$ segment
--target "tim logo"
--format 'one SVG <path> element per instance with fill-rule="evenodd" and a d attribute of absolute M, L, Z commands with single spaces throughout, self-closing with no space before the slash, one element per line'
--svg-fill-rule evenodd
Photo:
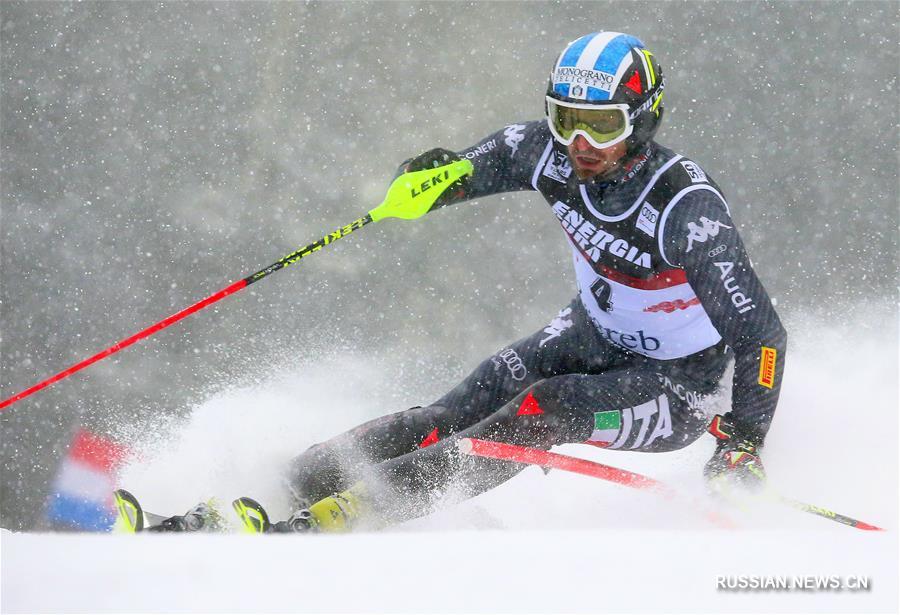
<path fill-rule="evenodd" d="M 681 164 L 691 179 L 692 183 L 707 182 L 707 177 L 702 169 L 692 161 L 681 161 Z"/>

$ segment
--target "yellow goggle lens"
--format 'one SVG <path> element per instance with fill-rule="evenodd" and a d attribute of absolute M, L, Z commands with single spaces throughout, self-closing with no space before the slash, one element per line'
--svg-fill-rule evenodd
<path fill-rule="evenodd" d="M 583 130 L 598 142 L 612 141 L 622 135 L 628 129 L 628 117 L 622 109 L 613 108 L 603 109 L 583 109 L 568 107 L 560 105 L 551 105 L 550 111 L 555 130 L 563 137 L 567 139 L 577 130 Z"/>

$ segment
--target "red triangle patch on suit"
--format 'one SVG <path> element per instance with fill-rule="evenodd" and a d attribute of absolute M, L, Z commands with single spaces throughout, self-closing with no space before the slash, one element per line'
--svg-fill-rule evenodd
<path fill-rule="evenodd" d="M 438 429 L 434 428 L 422 441 L 419 446 L 419 448 L 424 448 L 433 444 L 437 443 L 439 440 L 438 433 Z"/>
<path fill-rule="evenodd" d="M 543 414 L 544 411 L 541 409 L 536 399 L 530 391 L 523 401 L 517 413 L 518 416 L 525 415 L 534 415 Z"/>

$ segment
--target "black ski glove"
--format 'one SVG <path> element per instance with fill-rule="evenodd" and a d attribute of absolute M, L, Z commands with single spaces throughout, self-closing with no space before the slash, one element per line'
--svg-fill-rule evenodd
<path fill-rule="evenodd" d="M 721 416 L 717 415 L 707 430 L 718 439 L 717 449 L 704 468 L 704 476 L 711 491 L 717 492 L 723 487 L 739 487 L 752 491 L 762 489 L 766 479 L 765 470 L 759 457 L 757 438 L 741 432 L 739 428 L 729 423 Z"/>
<path fill-rule="evenodd" d="M 401 172 L 413 172 L 446 165 L 461 160 L 460 156 L 454 152 L 443 148 L 433 148 L 401 164 Z M 469 180 L 469 176 L 463 176 L 444 191 L 434 204 L 431 209 L 434 210 L 466 199 Z"/>

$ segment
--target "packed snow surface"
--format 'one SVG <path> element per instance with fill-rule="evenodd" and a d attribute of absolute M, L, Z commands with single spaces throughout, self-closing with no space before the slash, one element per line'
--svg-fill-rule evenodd
<path fill-rule="evenodd" d="M 555 449 L 650 475 L 689 495 L 685 502 L 668 502 L 653 494 L 581 476 L 532 468 L 491 492 L 438 513 L 382 532 L 339 536 L 139 535 L 2 534 L 2 612 L 287 612 L 756 612 L 761 611 L 898 612 L 897 470 L 897 334 L 894 320 L 870 318 L 837 326 L 811 321 L 794 327 L 784 389 L 764 458 L 773 485 L 783 494 L 888 528 L 886 532 L 864 532 L 785 508 L 769 506 L 748 511 L 724 509 L 738 528 L 714 528 L 689 500 L 703 497 L 700 469 L 714 446 L 708 436 L 678 453 L 641 454 L 570 445 Z M 282 372 L 278 379 L 251 388 L 222 392 L 196 407 L 187 420 L 154 442 L 136 442 L 140 458 L 122 472 L 119 483 L 138 495 L 149 511 L 178 513 L 211 495 L 226 504 L 237 495 L 252 495 L 267 505 L 276 518 L 288 514 L 289 504 L 279 485 L 277 468 L 305 447 L 376 414 L 396 409 L 382 387 L 384 367 L 371 357 L 342 356 L 313 368 Z M 807 577 L 867 578 L 868 590 L 725 591 L 716 588 L 718 576 Z"/>
<path fill-rule="evenodd" d="M 229 612 L 547 612 L 739 612 L 809 610 L 820 612 L 855 612 L 890 611 L 896 600 L 896 568 L 887 563 L 896 556 L 896 535 L 878 535 L 821 529 L 735 532 L 607 527 L 595 529 L 444 530 L 327 537 L 195 535 L 187 536 L 93 536 L 3 535 L 4 548 L 10 551 L 3 573 L 3 611 L 80 612 L 224 611 Z M 810 592 L 716 592 L 716 576 L 737 574 L 796 575 L 871 575 L 870 591 Z"/>

